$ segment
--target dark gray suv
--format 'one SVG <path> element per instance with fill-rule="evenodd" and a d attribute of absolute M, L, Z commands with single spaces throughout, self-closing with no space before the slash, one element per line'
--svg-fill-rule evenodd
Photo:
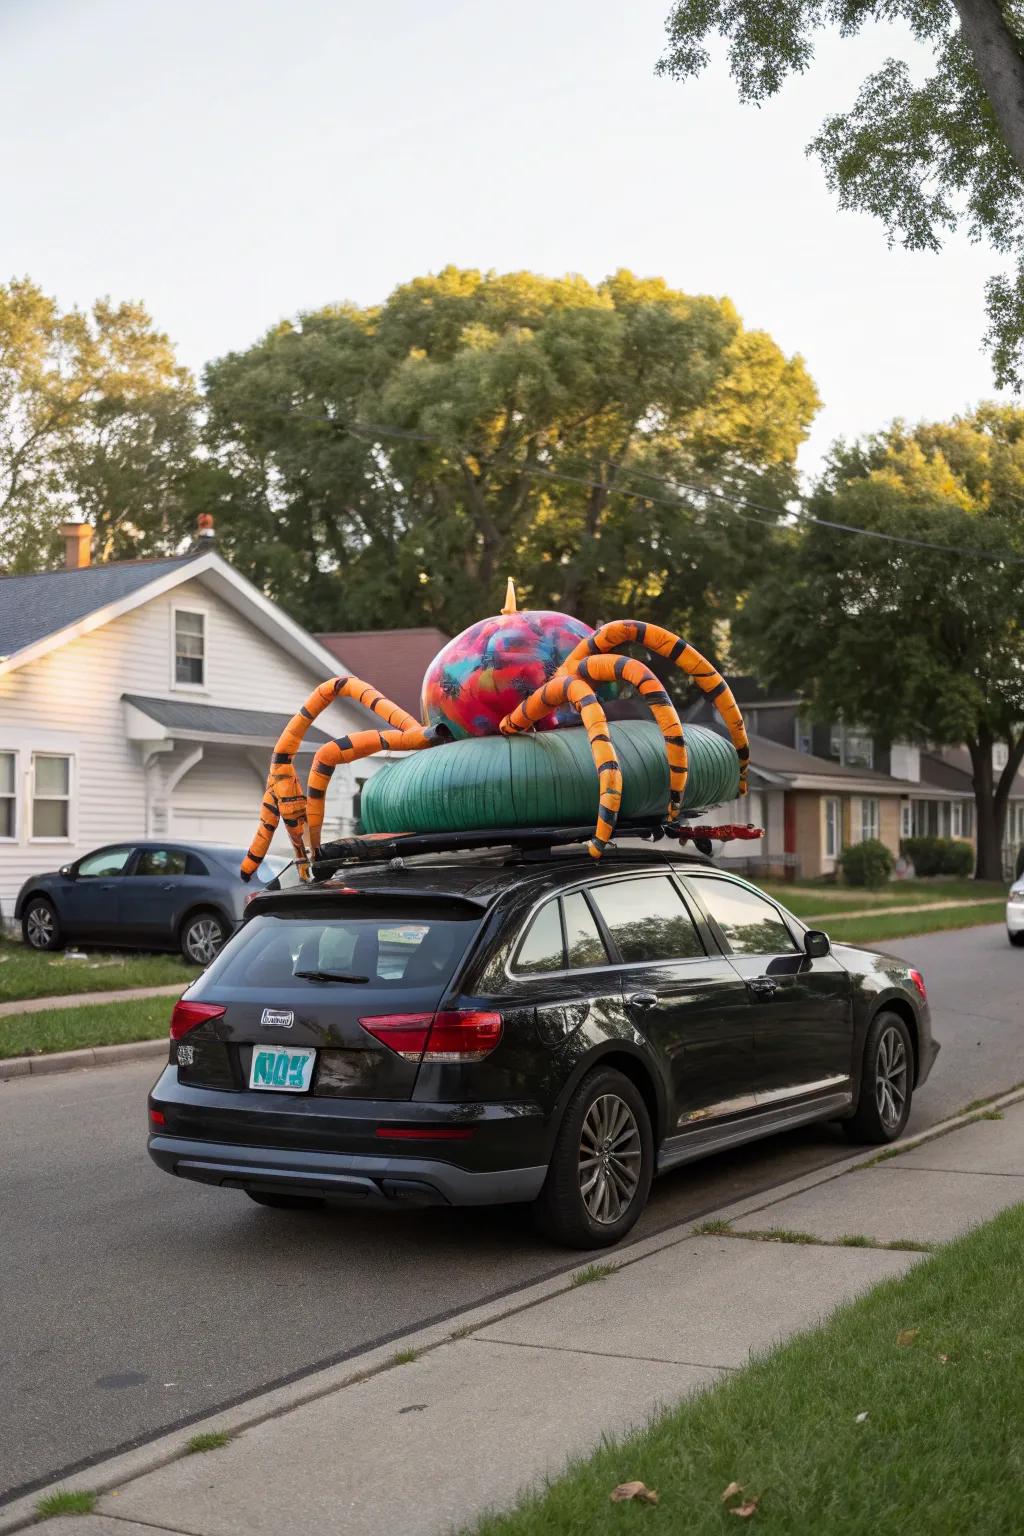
<path fill-rule="evenodd" d="M 885 1143 L 899 1135 L 936 1055 L 922 976 L 901 960 L 830 942 L 754 887 L 698 857 L 612 849 L 597 866 L 582 850 L 512 851 L 396 858 L 386 866 L 350 862 L 300 888 L 261 893 L 246 908 L 242 928 L 173 1009 L 168 1065 L 149 1096 L 150 1155 L 171 1174 L 242 1191 L 268 1207 L 322 1207 L 325 1201 L 390 1206 L 534 1202 L 544 1229 L 559 1241 L 586 1248 L 618 1242 L 643 1210 L 652 1177 L 703 1155 L 817 1120 L 841 1120 L 853 1140 Z"/>
<path fill-rule="evenodd" d="M 181 951 L 187 961 L 207 966 L 241 922 L 248 890 L 238 873 L 243 850 L 219 846 L 152 840 L 120 843 L 99 848 L 61 869 L 28 878 L 17 897 L 14 912 L 27 946 L 39 950 L 57 950 L 70 940 L 100 943 L 109 946 Z M 271 879 L 286 861 L 270 857 L 265 862 L 265 879 Z"/>

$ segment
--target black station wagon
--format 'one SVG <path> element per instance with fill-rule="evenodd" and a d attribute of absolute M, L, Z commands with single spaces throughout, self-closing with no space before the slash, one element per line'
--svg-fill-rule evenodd
<path fill-rule="evenodd" d="M 899 1135 L 937 1053 L 922 976 L 900 960 L 827 940 L 748 883 L 695 856 L 618 846 L 597 865 L 579 848 L 437 854 L 342 866 L 329 878 L 253 897 L 241 928 L 173 1010 L 169 1063 L 149 1095 L 150 1155 L 167 1173 L 245 1192 L 263 1206 L 313 1208 L 328 1202 L 391 1206 L 533 1202 L 542 1229 L 559 1242 L 586 1248 L 614 1244 L 630 1230 L 645 1205 L 653 1176 L 704 1155 L 812 1121 L 838 1119 L 854 1141 L 889 1142 Z"/>

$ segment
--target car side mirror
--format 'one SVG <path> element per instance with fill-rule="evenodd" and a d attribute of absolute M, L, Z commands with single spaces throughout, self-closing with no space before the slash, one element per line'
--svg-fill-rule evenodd
<path fill-rule="evenodd" d="M 69 865 L 65 865 L 59 868 L 59 873 L 63 878 L 72 879 L 76 878 L 73 866 Z"/>
<path fill-rule="evenodd" d="M 808 958 L 827 958 L 831 953 L 831 943 L 829 937 L 825 932 L 816 930 L 807 930 L 804 936 L 804 949 Z"/>

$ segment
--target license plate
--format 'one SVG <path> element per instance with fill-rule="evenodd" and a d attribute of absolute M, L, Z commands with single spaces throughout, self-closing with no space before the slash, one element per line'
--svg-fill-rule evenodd
<path fill-rule="evenodd" d="M 316 1053 L 315 1048 L 291 1048 L 269 1045 L 258 1045 L 253 1048 L 249 1084 L 249 1088 L 299 1093 L 309 1091 Z"/>

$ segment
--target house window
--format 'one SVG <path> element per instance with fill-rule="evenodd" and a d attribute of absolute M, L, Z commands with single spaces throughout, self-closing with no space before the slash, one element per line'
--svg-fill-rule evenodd
<path fill-rule="evenodd" d="M 34 754 L 32 760 L 32 835 L 34 839 L 65 840 L 70 837 L 70 808 L 71 762 L 70 757 L 47 754 Z"/>
<path fill-rule="evenodd" d="M 824 805 L 825 815 L 825 843 L 824 854 L 827 859 L 834 859 L 838 857 L 840 849 L 840 799 L 830 797 L 825 799 Z"/>
<path fill-rule="evenodd" d="M 951 806 L 951 825 L 950 830 L 953 837 L 963 837 L 963 811 L 964 807 L 962 802 L 953 802 Z"/>
<path fill-rule="evenodd" d="M 992 749 L 992 768 L 997 773 L 1001 773 L 1006 766 L 1008 760 L 1009 750 L 1008 745 L 1004 742 L 994 742 Z"/>
<path fill-rule="evenodd" d="M 847 728 L 840 724 L 836 724 L 832 727 L 830 743 L 830 754 L 844 766 L 873 769 L 873 738 L 859 728 Z"/>
<path fill-rule="evenodd" d="M 912 802 L 902 802 L 901 807 L 900 834 L 904 839 L 913 835 L 913 806 Z"/>
<path fill-rule="evenodd" d="M 861 801 L 861 840 L 877 839 L 879 830 L 879 803 L 876 797 L 863 797 Z"/>
<path fill-rule="evenodd" d="M 16 800 L 16 761 L 14 752 L 0 752 L 0 839 L 15 839 L 17 831 Z"/>
<path fill-rule="evenodd" d="M 813 733 L 811 723 L 807 720 L 798 717 L 795 723 L 795 738 L 794 743 L 796 751 L 813 756 Z"/>
<path fill-rule="evenodd" d="M 968 838 L 974 837 L 974 808 L 973 803 L 969 801 L 965 801 L 962 806 L 963 814 L 963 835 Z"/>
<path fill-rule="evenodd" d="M 174 611 L 174 633 L 175 683 L 202 687 L 205 680 L 205 616 L 202 612 L 179 609 Z"/>

